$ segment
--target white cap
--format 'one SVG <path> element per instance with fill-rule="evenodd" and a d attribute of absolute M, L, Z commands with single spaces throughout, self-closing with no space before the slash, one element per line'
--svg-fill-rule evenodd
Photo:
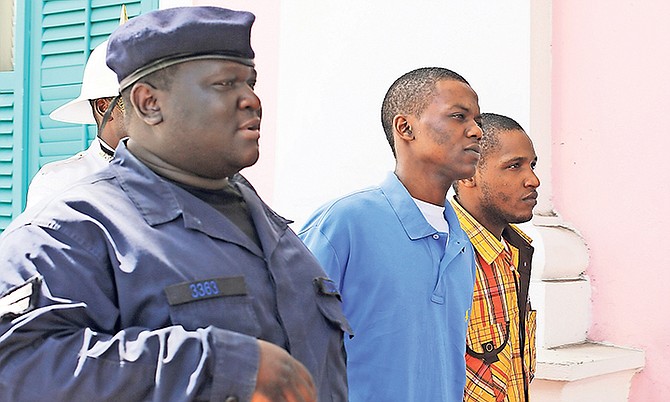
<path fill-rule="evenodd" d="M 109 98 L 114 97 L 119 94 L 119 86 L 116 74 L 106 65 L 106 57 L 107 41 L 104 41 L 95 48 L 91 53 L 84 69 L 83 81 L 81 87 L 80 94 L 77 98 L 70 101 L 51 112 L 49 116 L 53 120 L 71 123 L 88 124 L 96 124 L 89 100 L 101 98 Z"/>

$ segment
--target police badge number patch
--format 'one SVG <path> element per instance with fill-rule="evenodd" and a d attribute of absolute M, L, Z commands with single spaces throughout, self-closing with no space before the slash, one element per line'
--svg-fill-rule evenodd
<path fill-rule="evenodd" d="M 34 276 L 22 284 L 12 288 L 0 295 L 0 319 L 12 319 L 24 314 L 34 309 L 41 280 L 41 276 Z"/>

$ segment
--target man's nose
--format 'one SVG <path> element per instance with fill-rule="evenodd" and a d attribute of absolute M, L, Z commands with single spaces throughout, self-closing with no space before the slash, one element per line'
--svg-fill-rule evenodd
<path fill-rule="evenodd" d="M 468 129 L 467 136 L 470 137 L 476 137 L 477 140 L 480 140 L 483 134 L 483 130 L 482 129 L 478 124 L 473 122 L 472 126 Z"/>
<path fill-rule="evenodd" d="M 531 170 L 531 174 L 529 178 L 527 179 L 526 184 L 527 187 L 531 187 L 536 188 L 540 186 L 540 181 L 538 177 L 533 170 L 532 172 Z"/>
<path fill-rule="evenodd" d="M 244 91 L 246 92 L 240 97 L 239 104 L 239 108 L 242 109 L 247 109 L 247 108 L 255 110 L 261 110 L 261 100 L 250 87 Z"/>

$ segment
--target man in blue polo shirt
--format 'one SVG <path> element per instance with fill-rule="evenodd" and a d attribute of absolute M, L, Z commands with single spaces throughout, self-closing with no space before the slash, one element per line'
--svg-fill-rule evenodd
<path fill-rule="evenodd" d="M 482 133 L 477 95 L 463 77 L 445 68 L 422 68 L 407 73 L 394 82 L 388 91 L 382 105 L 382 124 L 396 161 L 395 170 L 378 186 L 362 190 L 329 203 L 315 212 L 299 235 L 317 257 L 332 280 L 336 282 L 342 297 L 344 311 L 356 335 L 351 339 L 345 339 L 348 361 L 349 398 L 351 402 L 397 400 L 423 402 L 462 400 L 465 381 L 465 336 L 474 283 L 474 254 L 467 236 L 461 229 L 453 209 L 446 200 L 446 194 L 453 181 L 473 176 L 479 157 L 479 143 Z"/>

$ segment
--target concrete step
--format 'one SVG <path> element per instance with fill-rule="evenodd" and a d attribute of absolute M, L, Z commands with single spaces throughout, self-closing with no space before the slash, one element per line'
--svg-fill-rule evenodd
<path fill-rule="evenodd" d="M 539 402 L 627 402 L 630 384 L 633 375 L 644 367 L 644 351 L 616 346 L 592 342 L 586 342 L 547 349 L 538 349 L 536 377 L 531 384 L 531 401 Z"/>

